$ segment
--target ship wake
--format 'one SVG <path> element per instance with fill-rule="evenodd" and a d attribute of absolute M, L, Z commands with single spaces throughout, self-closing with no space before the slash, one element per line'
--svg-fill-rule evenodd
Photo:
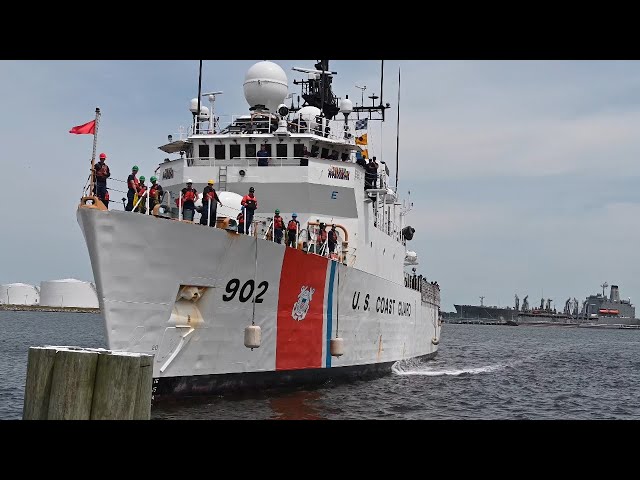
<path fill-rule="evenodd" d="M 443 368 L 423 363 L 402 361 L 396 363 L 391 367 L 394 374 L 406 376 L 412 375 L 429 376 L 448 376 L 473 375 L 485 373 L 489 373 L 502 370 L 509 366 L 501 363 L 477 367 L 449 368 Z"/>

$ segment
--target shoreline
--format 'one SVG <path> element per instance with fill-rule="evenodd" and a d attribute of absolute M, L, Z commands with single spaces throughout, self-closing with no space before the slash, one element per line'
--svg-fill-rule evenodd
<path fill-rule="evenodd" d="M 29 305 L 3 304 L 0 304 L 0 311 L 30 311 L 53 312 L 83 313 L 101 313 L 100 308 L 65 307 L 55 307 L 49 306 Z"/>

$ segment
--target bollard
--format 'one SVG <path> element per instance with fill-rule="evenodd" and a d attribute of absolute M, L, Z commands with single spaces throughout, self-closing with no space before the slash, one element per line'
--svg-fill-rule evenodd
<path fill-rule="evenodd" d="M 46 419 L 109 419 L 114 420 L 137 419 L 150 419 L 153 375 L 153 355 L 125 352 L 117 352 L 101 349 L 86 349 L 75 347 L 31 347 L 29 350 L 23 412 L 23 420 Z"/>

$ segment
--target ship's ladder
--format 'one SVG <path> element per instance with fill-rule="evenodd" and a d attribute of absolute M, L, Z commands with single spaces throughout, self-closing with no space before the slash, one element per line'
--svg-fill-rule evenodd
<path fill-rule="evenodd" d="M 227 187 L 227 167 L 226 165 L 222 165 L 220 166 L 219 167 L 219 174 L 218 183 L 219 191 L 226 191 Z"/>

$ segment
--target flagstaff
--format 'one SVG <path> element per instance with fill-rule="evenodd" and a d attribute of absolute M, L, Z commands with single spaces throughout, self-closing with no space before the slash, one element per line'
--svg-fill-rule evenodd
<path fill-rule="evenodd" d="M 97 147 L 97 140 L 100 114 L 100 110 L 97 106 L 95 112 L 96 114 L 94 131 L 93 148 L 91 162 L 91 174 L 90 196 L 95 196 L 95 173 L 94 169 L 95 165 L 95 159 Z"/>

